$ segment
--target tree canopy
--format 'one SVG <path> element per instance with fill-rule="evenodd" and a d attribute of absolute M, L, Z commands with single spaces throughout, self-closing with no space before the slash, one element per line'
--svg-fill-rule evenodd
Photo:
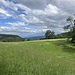
<path fill-rule="evenodd" d="M 73 39 L 70 41 L 75 42 L 75 19 L 72 17 L 70 16 L 65 20 L 70 24 L 65 26 L 64 27 L 65 30 L 69 29 L 69 34 L 68 38 L 71 37 Z"/>
<path fill-rule="evenodd" d="M 55 34 L 53 31 L 49 30 L 47 30 L 45 34 L 46 39 L 50 39 L 54 38 L 54 34 Z"/>

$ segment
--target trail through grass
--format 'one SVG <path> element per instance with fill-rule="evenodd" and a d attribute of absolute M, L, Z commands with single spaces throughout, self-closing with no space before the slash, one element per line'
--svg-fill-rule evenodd
<path fill-rule="evenodd" d="M 11 43 L 13 42 L 7 43 L 9 42 L 5 43 L 1 42 L 0 45 L 0 75 L 75 75 L 75 46 L 69 43 L 64 40 L 60 40 L 52 41 L 47 40 L 43 41 L 37 41 L 31 42 L 33 41 L 29 42 L 15 42 Z"/>

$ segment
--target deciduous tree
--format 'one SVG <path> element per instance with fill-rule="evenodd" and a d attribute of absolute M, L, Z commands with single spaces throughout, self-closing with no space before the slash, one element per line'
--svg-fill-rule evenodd
<path fill-rule="evenodd" d="M 65 20 L 70 24 L 63 27 L 65 28 L 63 29 L 68 30 L 69 28 L 69 34 L 68 38 L 71 37 L 73 39 L 70 41 L 75 42 L 75 19 L 72 17 L 70 16 Z"/>
<path fill-rule="evenodd" d="M 49 39 L 54 38 L 54 34 L 55 34 L 53 31 L 49 30 L 47 30 L 45 34 L 46 39 Z"/>

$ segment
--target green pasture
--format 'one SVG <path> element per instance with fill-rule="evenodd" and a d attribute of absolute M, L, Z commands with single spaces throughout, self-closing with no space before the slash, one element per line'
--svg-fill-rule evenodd
<path fill-rule="evenodd" d="M 51 40 L 35 41 L 15 42 L 0 42 L 0 75 L 75 75 L 75 44 L 72 44 L 68 42 L 67 41 L 62 39 L 63 40 L 59 39 L 61 40 Z"/>

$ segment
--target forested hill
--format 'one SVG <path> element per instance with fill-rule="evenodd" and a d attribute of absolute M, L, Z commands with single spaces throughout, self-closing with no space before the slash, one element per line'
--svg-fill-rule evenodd
<path fill-rule="evenodd" d="M 18 40 L 22 40 L 22 38 L 20 36 L 16 35 L 4 34 L 0 34 L 0 41 L 4 41 L 9 40 L 16 41 L 16 38 Z"/>

